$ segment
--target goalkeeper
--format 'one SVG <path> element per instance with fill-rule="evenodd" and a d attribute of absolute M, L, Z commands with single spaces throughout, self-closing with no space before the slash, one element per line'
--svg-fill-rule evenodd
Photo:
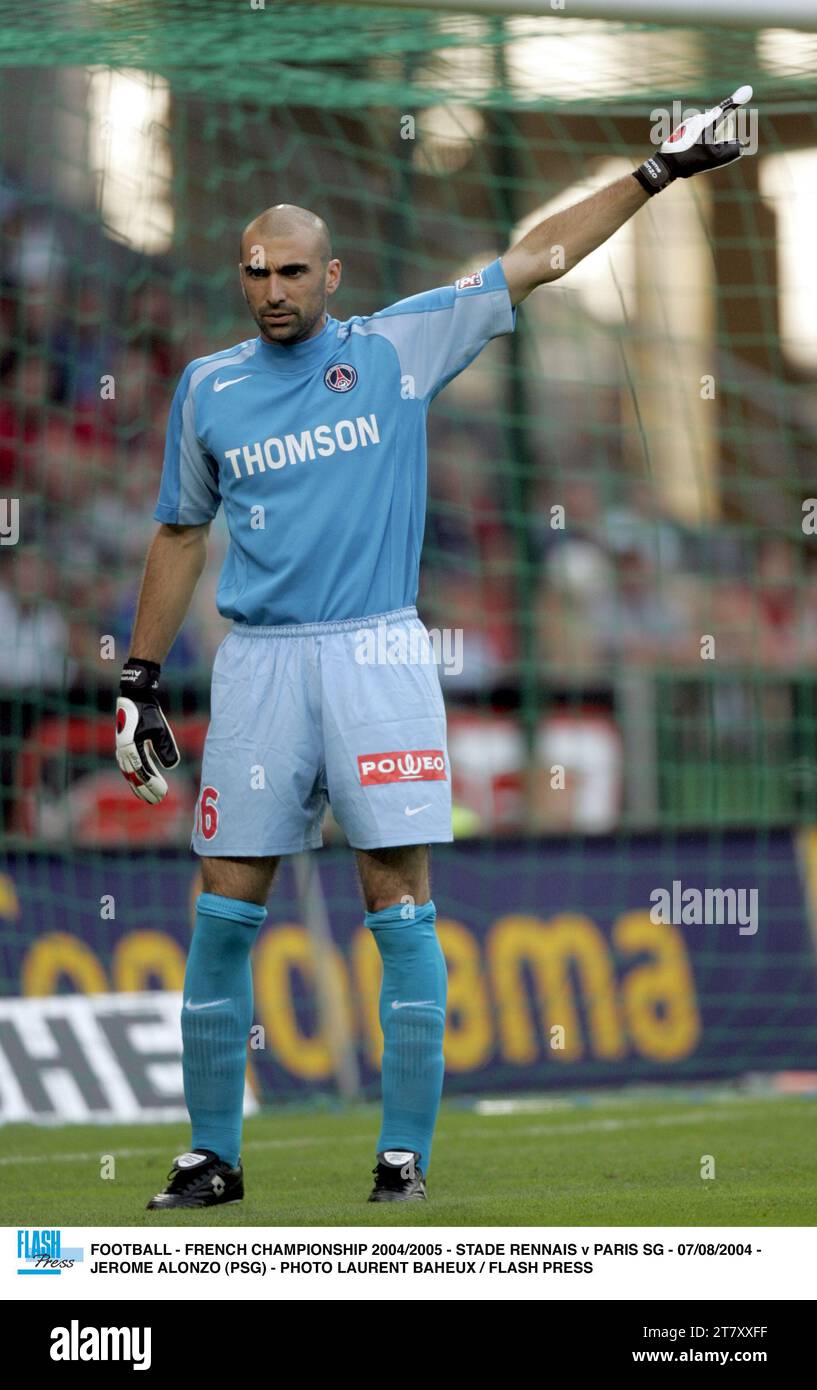
<path fill-rule="evenodd" d="M 740 143 L 715 138 L 722 115 L 751 94 L 746 90 L 681 127 L 640 168 L 534 227 L 499 259 L 447 286 L 414 296 L 370 316 L 337 320 L 326 309 L 341 282 L 326 223 L 304 208 L 279 203 L 250 222 L 241 239 L 240 280 L 258 335 L 187 365 L 172 401 L 156 520 L 161 523 L 148 553 L 128 660 L 122 672 L 116 724 L 117 762 L 138 797 L 155 805 L 168 790 L 163 773 L 178 763 L 177 747 L 158 700 L 161 667 L 184 619 L 205 561 L 209 524 L 222 503 L 231 535 L 216 602 L 233 626 L 215 655 L 210 716 L 192 839 L 203 879 L 184 982 L 182 1016 L 184 1087 L 192 1125 L 191 1149 L 174 1161 L 166 1188 L 149 1201 L 152 1210 L 234 1203 L 245 1195 L 240 1149 L 247 1038 L 254 1011 L 250 957 L 281 856 L 318 847 L 327 800 L 355 852 L 370 929 L 382 959 L 382 1123 L 370 1201 L 423 1201 L 443 1078 L 447 979 L 429 881 L 428 845 L 453 839 L 444 705 L 434 661 L 361 662 L 361 634 L 385 628 L 391 649 L 414 653 L 429 641 L 415 605 L 426 504 L 426 412 L 432 400 L 494 337 L 514 330 L 516 307 L 535 289 L 570 270 L 672 181 L 724 166 L 741 156 Z"/>

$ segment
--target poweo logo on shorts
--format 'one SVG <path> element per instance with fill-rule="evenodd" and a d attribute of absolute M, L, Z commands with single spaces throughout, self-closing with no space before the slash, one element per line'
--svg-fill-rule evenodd
<path fill-rule="evenodd" d="M 463 290 L 481 287 L 483 283 L 483 275 L 482 271 L 477 271 L 469 274 L 457 280 L 455 286 L 457 290 Z"/>
<path fill-rule="evenodd" d="M 384 752 L 358 756 L 358 762 L 361 786 L 398 782 L 412 782 L 438 780 L 447 780 L 443 750 L 438 749 Z"/>
<path fill-rule="evenodd" d="M 350 364 L 341 363 L 328 367 L 324 375 L 325 384 L 330 390 L 340 393 L 345 393 L 354 387 L 358 378 L 357 370 Z"/>

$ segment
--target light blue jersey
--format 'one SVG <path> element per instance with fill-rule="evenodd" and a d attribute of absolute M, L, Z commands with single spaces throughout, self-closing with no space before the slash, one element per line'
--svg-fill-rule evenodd
<path fill-rule="evenodd" d="M 182 376 L 171 409 L 156 521 L 197 526 L 211 520 L 223 501 L 231 541 L 216 594 L 219 612 L 241 624 L 270 626 L 338 621 L 401 610 L 416 603 L 426 507 L 426 413 L 434 396 L 473 360 L 491 338 L 514 330 L 515 316 L 501 264 L 499 260 L 449 286 L 413 296 L 374 314 L 341 322 L 330 316 L 316 337 L 290 346 L 267 344 L 260 336 L 188 364 Z"/>

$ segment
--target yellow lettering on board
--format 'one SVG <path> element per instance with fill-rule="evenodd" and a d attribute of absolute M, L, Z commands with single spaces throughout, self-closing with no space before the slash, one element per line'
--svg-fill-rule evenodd
<path fill-rule="evenodd" d="M 150 930 L 130 932 L 120 939 L 114 950 L 112 965 L 113 988 L 125 992 L 137 992 L 150 988 L 156 981 L 167 991 L 181 991 L 183 984 L 185 969 L 185 954 L 180 945 L 171 937 L 165 933 Z"/>
<path fill-rule="evenodd" d="M 631 969 L 622 980 L 622 1003 L 631 1040 L 637 1051 L 653 1060 L 670 1061 L 687 1057 L 694 1051 L 701 1034 L 701 1022 L 697 1004 L 694 980 L 682 932 L 670 924 L 653 924 L 647 911 L 632 911 L 619 917 L 613 929 L 613 940 L 618 950 L 629 955 L 648 953 L 652 959 Z"/>
<path fill-rule="evenodd" d="M 493 1045 L 493 1031 L 490 999 L 483 971 L 479 944 L 471 931 L 460 922 L 449 918 L 438 919 L 437 928 L 448 969 L 448 993 L 447 1020 L 444 1046 L 446 1066 L 450 1071 L 464 1072 L 479 1067 L 490 1057 Z"/>
<path fill-rule="evenodd" d="M 320 1026 L 314 1035 L 305 1034 L 298 1025 L 292 988 L 292 976 L 296 972 L 302 976 L 308 990 L 314 995 L 317 987 L 312 944 L 304 927 L 290 923 L 275 926 L 261 937 L 255 952 L 254 969 L 256 1012 L 265 1029 L 267 1046 L 293 1075 L 306 1080 L 326 1080 L 333 1074 L 332 1057 L 329 1044 Z M 348 979 L 344 962 L 337 951 L 333 951 L 331 959 L 347 1020 L 351 1027 Z"/>
<path fill-rule="evenodd" d="M 363 1039 L 367 1060 L 372 1067 L 380 1069 L 383 1047 L 383 1037 L 379 1019 L 379 1000 L 382 978 L 382 961 L 372 931 L 363 925 L 356 930 L 352 938 L 350 953 L 350 960 L 361 1017 Z"/>
<path fill-rule="evenodd" d="M 531 1009 L 524 971 L 532 976 L 536 989 L 542 1037 L 548 1039 L 554 1026 L 564 1029 L 564 1047 L 558 1050 L 547 1048 L 547 1055 L 560 1062 L 580 1059 L 586 1052 L 572 971 L 579 985 L 587 1019 L 592 1056 L 612 1059 L 624 1054 L 625 1041 L 618 1003 L 614 967 L 604 936 L 587 916 L 565 913 L 547 921 L 531 915 L 515 914 L 497 920 L 488 935 L 488 964 L 497 1004 L 500 1044 L 503 1060 L 531 1064 L 540 1054 L 536 1023 Z"/>
<path fill-rule="evenodd" d="M 26 955 L 21 972 L 21 987 L 24 995 L 43 997 L 57 993 L 61 976 L 68 978 L 78 992 L 86 994 L 105 993 L 109 988 L 105 971 L 92 949 L 78 938 L 68 933 L 56 932 L 39 938 L 33 943 Z"/>

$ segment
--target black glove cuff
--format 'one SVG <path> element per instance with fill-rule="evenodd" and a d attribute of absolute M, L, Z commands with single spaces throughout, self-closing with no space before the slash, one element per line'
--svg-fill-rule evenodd
<path fill-rule="evenodd" d="M 141 698 L 154 696 L 158 689 L 161 665 L 155 662 L 129 657 L 120 675 L 120 696 Z"/>
<path fill-rule="evenodd" d="M 654 155 L 647 159 L 637 170 L 633 171 L 633 176 L 651 197 L 661 191 L 676 178 L 676 174 L 660 155 Z"/>

